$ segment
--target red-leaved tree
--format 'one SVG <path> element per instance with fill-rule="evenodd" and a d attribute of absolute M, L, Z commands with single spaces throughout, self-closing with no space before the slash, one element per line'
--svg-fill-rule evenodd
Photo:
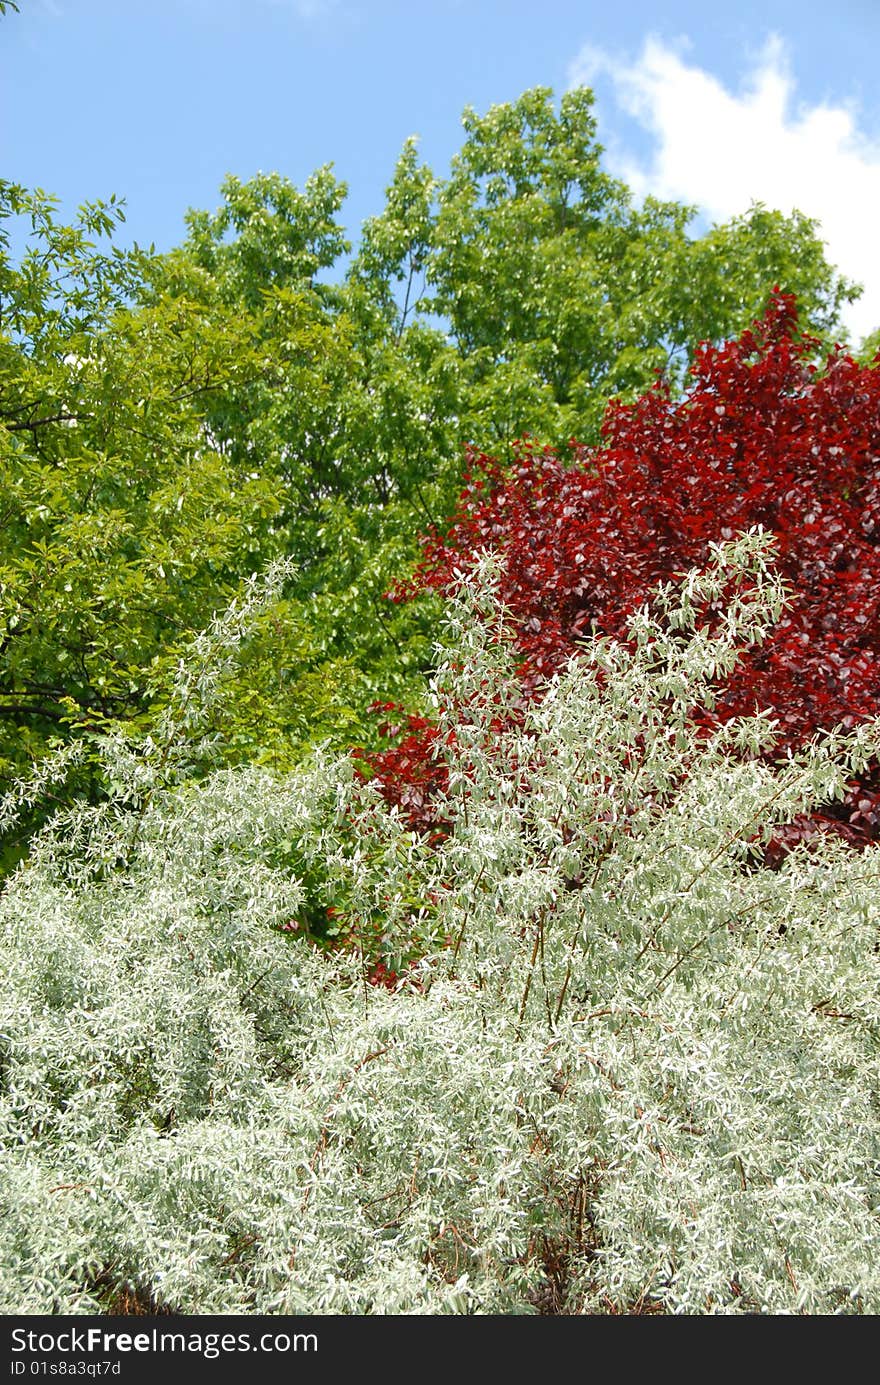
<path fill-rule="evenodd" d="M 783 745 L 798 746 L 819 728 L 847 727 L 880 711 L 880 359 L 868 367 L 837 351 L 817 370 L 814 339 L 798 335 L 795 299 L 776 290 L 763 318 L 734 342 L 699 349 L 688 396 L 675 401 L 661 382 L 633 405 L 609 404 L 598 450 L 573 446 L 569 457 L 523 444 L 509 468 L 485 456 L 474 457 L 457 513 L 447 531 L 426 537 L 424 558 L 412 580 L 393 594 L 400 600 L 428 586 L 449 591 L 482 550 L 493 548 L 503 559 L 500 598 L 516 618 L 524 688 L 529 695 L 593 632 L 624 637 L 628 618 L 658 584 L 706 561 L 709 544 L 761 524 L 776 536 L 779 565 L 791 590 L 791 604 L 768 643 L 746 654 L 720 692 L 713 718 L 723 720 L 769 706 L 779 721 Z M 880 779 L 875 771 L 853 786 L 848 801 L 793 827 L 788 840 L 825 826 L 860 844 L 880 835 Z M 415 775 L 424 788 L 430 783 L 430 728 L 409 737 L 403 766 L 395 749 L 372 756 L 370 765 L 391 801 L 406 804 L 401 775 Z M 418 825 L 424 825 L 427 804 L 421 799 Z"/>

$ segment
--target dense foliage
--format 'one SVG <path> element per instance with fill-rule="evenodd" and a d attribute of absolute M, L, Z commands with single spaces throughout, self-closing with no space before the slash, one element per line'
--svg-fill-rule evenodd
<path fill-rule="evenodd" d="M 463 147 L 442 179 L 406 143 L 381 211 L 352 248 L 340 218 L 346 190 L 327 166 L 298 189 L 277 173 L 224 180 L 218 209 L 189 212 L 185 241 L 167 255 L 111 243 L 123 213 L 116 200 L 88 204 L 66 225 L 48 196 L 0 179 L 0 1313 L 871 1313 L 880 1311 L 878 1104 L 880 854 L 847 848 L 877 835 L 880 665 L 880 379 L 874 334 L 854 357 L 839 349 L 841 307 L 859 292 L 828 265 L 814 223 L 761 208 L 694 236 L 692 208 L 650 199 L 641 206 L 603 169 L 590 92 L 536 89 L 483 115 L 465 111 Z"/>
<path fill-rule="evenodd" d="M 877 1145 L 879 855 L 831 843 L 791 853 L 776 872 L 756 869 L 755 832 L 843 789 L 847 774 L 877 750 L 876 722 L 844 741 L 815 743 L 777 770 L 755 754 L 774 732 L 767 717 L 734 718 L 709 739 L 695 735 L 692 713 L 743 646 L 762 640 L 782 609 L 782 585 L 768 563 L 767 539 L 753 535 L 712 553 L 711 564 L 629 623 L 630 644 L 593 639 L 518 719 L 507 714 L 520 700 L 513 648 L 483 617 L 498 604 L 490 570 L 452 605 L 433 693 L 447 778 L 444 840 L 429 845 L 342 759 L 322 756 L 286 777 L 252 766 L 185 783 L 187 740 L 207 724 L 237 643 L 272 591 L 257 588 L 190 653 L 159 738 L 137 744 L 115 735 L 102 746 L 114 795 L 102 807 L 64 810 L 46 827 L 0 899 L 3 1195 L 0 1303 L 5 1312 L 91 1312 L 127 1297 L 184 1312 L 869 1312 L 880 1310 Z M 418 956 L 397 987 L 367 987 L 357 951 L 319 951 L 298 935 L 304 876 L 318 862 L 353 931 L 372 936 L 380 919 L 387 960 Z M 694 629 L 693 612 L 708 600 L 728 603 L 715 633 Z"/>
<path fill-rule="evenodd" d="M 798 295 L 808 325 L 829 341 L 839 334 L 839 309 L 856 291 L 828 267 L 813 223 L 760 209 L 698 237 L 690 234 L 691 210 L 670 202 L 635 207 L 626 186 L 603 171 L 590 91 L 569 91 L 556 107 L 548 90 L 538 89 L 483 115 L 465 112 L 463 145 L 446 179 L 432 173 L 409 141 L 397 165 L 382 213 L 368 222 L 343 274 L 349 242 L 339 219 L 346 189 L 326 167 L 297 189 L 277 173 L 224 181 L 219 209 L 189 213 L 186 240 L 169 255 L 104 248 L 121 214 L 117 203 L 87 205 L 74 225 L 61 223 L 50 198 L 0 183 L 0 775 L 17 775 L 53 741 L 86 738 L 111 721 L 145 725 L 162 712 L 182 647 L 252 574 L 281 553 L 295 562 L 284 596 L 253 642 L 228 700 L 214 713 L 227 760 L 288 764 L 327 736 L 339 746 L 374 735 L 366 708 L 377 698 L 417 705 L 438 607 L 390 607 L 381 595 L 418 558 L 417 535 L 452 514 L 465 444 L 490 452 L 528 431 L 548 443 L 593 442 L 609 394 L 636 399 L 661 367 L 677 390 L 699 339 L 721 340 L 748 325 L 776 280 Z M 77 788 L 95 787 L 95 760 L 78 771 Z"/>
<path fill-rule="evenodd" d="M 776 535 L 779 568 L 791 596 L 791 606 L 767 643 L 748 652 L 718 691 L 712 711 L 701 715 L 707 727 L 766 708 L 774 712 L 785 746 L 797 746 L 818 729 L 853 725 L 880 707 L 880 370 L 837 351 L 819 372 L 813 360 L 817 342 L 798 333 L 794 300 L 777 292 L 763 318 L 735 341 L 698 351 L 690 391 L 679 401 L 662 381 L 633 404 L 611 403 L 604 422 L 602 448 L 575 447 L 570 454 L 525 446 L 509 467 L 479 456 L 451 528 L 428 538 L 423 563 L 410 590 L 427 585 L 449 590 L 487 548 L 504 557 L 500 598 L 516 620 L 524 692 L 530 694 L 595 631 L 621 637 L 629 619 L 655 585 L 706 559 L 710 544 L 759 525 Z M 880 783 L 869 773 L 826 822 L 851 840 L 870 839 L 880 831 Z M 402 803 L 406 773 L 397 746 L 373 761 L 394 800 Z M 412 779 L 432 762 L 431 728 L 412 735 L 406 753 Z"/>

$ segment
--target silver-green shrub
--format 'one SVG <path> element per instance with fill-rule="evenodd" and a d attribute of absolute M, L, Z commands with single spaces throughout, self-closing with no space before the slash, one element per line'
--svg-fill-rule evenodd
<path fill-rule="evenodd" d="M 776 823 L 842 790 L 848 771 L 878 751 L 876 724 L 771 766 L 772 723 L 765 714 L 701 738 L 692 717 L 744 644 L 760 640 L 783 606 L 765 538 L 755 533 L 718 549 L 711 567 L 658 597 L 634 622 L 629 646 L 594 641 L 523 715 L 510 652 L 494 610 L 491 561 L 452 606 L 433 692 L 449 769 L 448 839 L 428 847 L 345 761 L 322 756 L 286 778 L 250 768 L 185 779 L 185 743 L 199 728 L 198 706 L 223 692 L 217 672 L 247 630 L 247 601 L 203 639 L 160 738 L 139 746 L 111 736 L 103 746 L 114 791 L 102 808 L 73 810 L 51 822 L 2 894 L 0 1312 L 98 1312 L 125 1285 L 183 1313 L 513 1313 L 534 1312 L 820 1313 L 880 1311 L 878 1016 L 879 855 L 824 842 L 793 851 L 776 871 L 760 866 L 760 845 Z M 290 861 L 319 875 L 352 924 L 382 930 L 389 959 L 421 953 L 395 990 L 366 984 L 358 953 L 319 951 L 296 928 L 304 893 Z M 725 599 L 711 634 L 695 629 L 694 612 Z"/>

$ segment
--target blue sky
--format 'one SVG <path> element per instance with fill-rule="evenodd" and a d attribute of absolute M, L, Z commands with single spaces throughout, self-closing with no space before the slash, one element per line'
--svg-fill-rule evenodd
<path fill-rule="evenodd" d="M 755 200 L 793 204 L 820 218 L 832 260 L 868 289 L 849 325 L 855 339 L 880 324 L 880 271 L 874 268 L 876 231 L 880 216 L 880 92 L 875 75 L 880 46 L 880 0 L 836 0 L 835 6 L 784 0 L 722 4 L 602 0 L 339 0 L 19 0 L 20 14 L 0 19 L 0 176 L 58 194 L 66 210 L 87 198 L 120 194 L 128 204 L 123 239 L 169 247 L 182 238 L 187 207 L 216 205 L 223 175 L 278 170 L 300 184 L 317 166 L 330 161 L 351 190 L 342 215 L 354 239 L 363 218 L 381 209 L 384 190 L 405 137 L 420 135 L 422 156 L 442 175 L 461 140 L 461 110 L 513 99 L 531 85 L 551 86 L 558 94 L 578 80 L 594 85 L 608 166 L 628 177 L 639 193 L 654 191 L 701 205 L 708 219 L 724 219 Z"/>

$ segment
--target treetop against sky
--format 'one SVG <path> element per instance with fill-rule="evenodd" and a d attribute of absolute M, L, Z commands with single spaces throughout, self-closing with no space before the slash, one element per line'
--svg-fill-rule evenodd
<path fill-rule="evenodd" d="M 880 325 L 880 273 L 874 263 L 873 232 L 880 203 L 880 108 L 872 68 L 880 32 L 880 11 L 872 0 L 839 0 L 834 12 L 788 0 L 748 0 L 725 10 L 674 0 L 659 13 L 643 0 L 622 8 L 581 0 L 555 0 L 539 8 L 516 0 L 428 0 L 416 10 L 398 0 L 137 0 L 124 6 L 102 0 L 22 0 L 0 23 L 0 160 L 5 178 L 57 194 L 67 210 L 87 198 L 123 195 L 127 205 L 127 238 L 166 249 L 181 240 L 188 207 L 214 207 L 224 175 L 277 170 L 301 187 L 313 170 L 329 162 L 350 190 L 341 215 L 353 240 L 365 218 L 378 212 L 400 148 L 408 135 L 419 135 L 421 156 L 442 176 L 461 141 L 460 113 L 469 104 L 481 112 L 540 84 L 560 93 L 579 83 L 596 88 L 599 132 L 609 170 L 629 181 L 638 197 L 650 193 L 697 205 L 708 223 L 743 213 L 754 200 L 788 213 L 794 207 L 820 220 L 830 260 L 866 290 L 843 319 L 855 341 Z"/>

